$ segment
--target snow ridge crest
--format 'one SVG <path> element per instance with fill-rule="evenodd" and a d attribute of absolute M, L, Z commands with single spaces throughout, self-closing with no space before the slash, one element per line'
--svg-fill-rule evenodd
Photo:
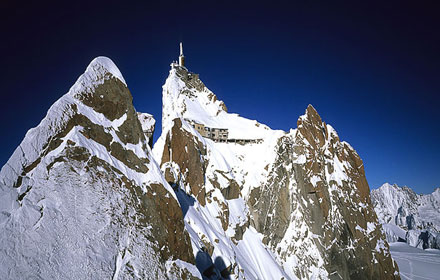
<path fill-rule="evenodd" d="M 2 168 L 0 172 L 0 181 L 5 185 L 14 185 L 16 178 L 22 174 L 24 167 L 28 166 L 38 160 L 42 152 L 52 137 L 58 133 L 63 128 L 65 124 L 75 113 L 75 108 L 84 108 L 84 105 L 77 99 L 86 94 L 93 94 L 94 89 L 109 79 L 113 77 L 119 80 L 126 86 L 124 78 L 117 67 L 112 60 L 104 56 L 100 56 L 92 60 L 82 75 L 77 80 L 67 93 L 54 103 L 49 109 L 45 117 L 38 126 L 29 130 L 22 141 L 8 161 Z"/>

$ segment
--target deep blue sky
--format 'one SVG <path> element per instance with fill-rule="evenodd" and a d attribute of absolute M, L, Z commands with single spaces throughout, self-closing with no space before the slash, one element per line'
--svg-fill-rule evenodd
<path fill-rule="evenodd" d="M 375 188 L 386 182 L 409 186 L 422 193 L 427 193 L 440 186 L 440 84 L 440 31 L 439 9 L 431 2 L 418 1 L 359 4 L 355 1 L 320 4 L 312 1 L 301 1 L 287 5 L 272 0 L 266 4 L 255 2 L 187 1 L 146 4 L 141 5 L 137 2 L 111 1 L 90 3 L 71 1 L 71 5 L 55 3 L 17 4 L 11 1 L 2 4 L 1 14 L 1 83 L 0 166 L 4 164 L 30 128 L 36 126 L 45 115 L 50 105 L 66 92 L 94 57 L 101 55 L 109 56 L 120 68 L 134 97 L 134 105 L 138 111 L 152 113 L 159 121 L 156 136 L 160 133 L 161 101 L 161 87 L 168 75 L 169 63 L 178 57 L 178 41 L 183 40 L 188 69 L 197 73 L 209 88 L 225 103 L 230 111 L 267 124 L 273 128 L 286 130 L 296 127 L 296 120 L 311 102 L 325 121 L 335 127 L 341 139 L 347 141 L 357 150 L 364 162 L 370 187 Z"/>

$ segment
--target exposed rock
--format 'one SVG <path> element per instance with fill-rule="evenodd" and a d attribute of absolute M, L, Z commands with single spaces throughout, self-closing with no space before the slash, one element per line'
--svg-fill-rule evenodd
<path fill-rule="evenodd" d="M 385 279 L 393 279 L 395 270 L 384 235 L 381 231 L 377 219 L 370 202 L 369 188 L 366 180 L 362 161 L 353 148 L 344 142 L 340 142 L 339 138 L 334 130 L 323 122 L 313 107 L 309 105 L 305 115 L 298 120 L 298 132 L 295 144 L 303 147 L 306 152 L 306 163 L 301 166 L 306 177 L 304 181 L 309 183 L 313 193 L 306 189 L 308 198 L 312 205 L 318 206 L 321 211 L 311 213 L 311 223 L 317 225 L 311 227 L 313 233 L 323 237 L 324 246 L 319 248 L 327 259 L 325 265 L 330 274 L 337 274 L 345 278 L 368 279 L 376 278 Z M 382 265 L 373 265 L 378 262 Z"/>
<path fill-rule="evenodd" d="M 197 280 L 202 279 L 202 276 L 195 266 L 182 263 L 183 262 L 175 261 L 170 261 L 168 262 L 167 263 L 167 269 L 168 273 L 167 275 L 169 279 L 178 279 L 193 280 Z"/>
<path fill-rule="evenodd" d="M 148 200 L 145 196 L 142 200 L 142 210 L 148 215 L 145 223 L 154 225 L 152 229 L 154 236 L 154 240 L 158 242 L 163 262 L 170 258 L 179 259 L 190 263 L 194 263 L 194 256 L 193 256 L 190 244 L 190 239 L 184 228 L 184 224 L 182 212 L 180 207 L 173 198 L 162 185 L 156 184 L 150 185 L 151 191 L 147 192 Z"/>
<path fill-rule="evenodd" d="M 197 82 L 198 78 L 184 68 L 173 67 L 163 89 L 163 132 L 154 148 L 155 155 L 160 161 L 167 181 L 173 181 L 179 194 L 182 190 L 195 199 L 193 203 L 179 199 L 184 207 L 186 226 L 191 233 L 194 255 L 208 250 L 211 257 L 222 257 L 233 276 L 262 278 L 341 279 L 399 279 L 397 267 L 391 257 L 387 243 L 371 204 L 369 189 L 361 158 L 348 143 L 341 141 L 332 127 L 324 123 L 311 104 L 297 122 L 298 128 L 287 133 L 273 130 L 264 125 L 227 112 L 212 92 Z M 209 127 L 228 127 L 230 136 L 239 139 L 262 139 L 249 145 L 237 145 L 233 143 L 216 143 L 203 137 L 184 120 L 191 120 Z M 260 270 L 263 254 L 266 266 L 271 267 L 271 276 Z M 209 264 L 200 271 L 205 272 L 211 269 L 223 270 Z M 264 255 L 267 250 L 271 251 L 270 256 Z M 257 250 L 261 256 L 254 255 Z M 253 253 L 247 252 L 252 247 Z"/>
<path fill-rule="evenodd" d="M 281 156 L 276 160 L 271 169 L 266 185 L 260 188 L 253 189 L 250 195 L 248 202 L 251 212 L 253 218 L 252 221 L 256 229 L 260 232 L 265 234 L 265 243 L 278 244 L 284 236 L 288 226 L 294 198 L 289 193 L 289 189 L 290 181 L 288 167 L 289 156 L 293 154 L 291 143 L 284 137 L 279 140 L 277 155 Z"/>
<path fill-rule="evenodd" d="M 199 141 L 191 134 L 182 128 L 182 121 L 179 119 L 174 119 L 172 128 L 167 134 L 161 160 L 161 165 L 162 165 L 168 162 L 174 162 L 178 165 L 185 185 L 189 185 L 191 192 L 197 199 L 201 205 L 206 205 L 205 198 L 206 191 L 204 187 L 205 177 L 206 163 L 204 159 L 206 155 L 206 150 L 203 144 Z"/>
<path fill-rule="evenodd" d="M 183 215 L 174 193 L 163 178 L 156 164 L 151 161 L 151 153 L 132 103 L 132 97 L 122 77 L 113 62 L 106 58 L 96 58 L 68 93 L 55 103 L 38 127 L 31 129 L 0 173 L 0 257 L 4 269 L 0 269 L 0 279 L 68 279 L 73 277 L 80 279 L 140 278 L 144 279 L 175 278 L 185 272 L 185 265 L 171 271 L 167 271 L 166 263 L 173 260 L 190 265 L 195 262 L 189 236 L 184 228 Z"/>

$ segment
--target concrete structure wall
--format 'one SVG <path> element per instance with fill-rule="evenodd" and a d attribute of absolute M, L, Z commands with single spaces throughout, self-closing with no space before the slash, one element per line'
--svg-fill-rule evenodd
<path fill-rule="evenodd" d="M 184 119 L 190 123 L 192 127 L 198 131 L 198 133 L 204 137 L 211 139 L 215 141 L 221 141 L 226 142 L 228 138 L 228 129 L 222 128 L 211 128 L 206 126 L 202 124 L 200 124 L 188 119 Z"/>

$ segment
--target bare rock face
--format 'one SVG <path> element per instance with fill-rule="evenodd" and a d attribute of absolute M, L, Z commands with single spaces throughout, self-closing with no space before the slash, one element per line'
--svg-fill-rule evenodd
<path fill-rule="evenodd" d="M 185 232 L 182 212 L 173 192 L 152 160 L 151 151 L 132 103 L 132 97 L 119 71 L 108 58 L 96 58 L 68 92 L 51 107 L 45 119 L 35 128 L 31 129 L 0 173 L 0 257 L 2 264 L 0 279 L 24 279 L 31 278 L 54 279 L 132 279 L 177 278 L 186 270 L 172 262 L 176 260 L 187 263 L 190 268 L 194 262 L 189 235 Z"/>
<path fill-rule="evenodd" d="M 290 177 L 291 167 L 287 166 L 286 162 L 292 161 L 291 156 L 293 153 L 292 144 L 287 137 L 281 137 L 278 142 L 278 148 L 277 153 L 279 156 L 272 166 L 267 180 L 264 186 L 254 188 L 250 194 L 250 197 L 247 202 L 251 210 L 253 219 L 251 221 L 259 232 L 265 233 L 265 237 L 263 241 L 267 244 L 278 244 L 283 238 L 289 225 L 291 212 L 293 211 L 296 198 L 291 195 L 289 189 L 290 181 L 296 179 Z"/>
<path fill-rule="evenodd" d="M 202 274 L 228 271 L 233 278 L 244 279 L 264 278 L 305 279 L 399 279 L 398 269 L 389 252 L 389 248 L 372 207 L 369 192 L 362 161 L 357 153 L 348 143 L 340 141 L 336 132 L 330 125 L 326 125 L 311 104 L 305 114 L 298 119 L 297 128 L 288 132 L 272 130 L 264 125 L 227 112 L 221 101 L 199 80 L 198 75 L 189 72 L 184 68 L 173 66 L 163 89 L 163 132 L 153 148 L 156 160 L 160 161 L 164 176 L 173 186 L 184 211 L 185 225 L 190 233 L 197 266 Z M 203 137 L 192 125 L 192 121 L 207 128 L 212 127 L 227 128 L 231 139 L 252 139 L 242 145 L 232 141 L 220 143 Z M 208 261 L 219 258 L 226 264 L 220 267 Z M 264 262 L 264 267 L 270 267 L 270 272 L 261 269 Z"/>
<path fill-rule="evenodd" d="M 323 221 L 319 231 L 317 226 L 311 227 L 324 237 L 324 248 L 327 252 L 326 266 L 329 273 L 335 272 L 344 278 L 369 279 L 395 279 L 396 266 L 390 256 L 388 246 L 371 204 L 369 193 L 369 188 L 365 175 L 362 161 L 353 148 L 346 143 L 342 142 L 331 127 L 323 123 L 313 107 L 308 106 L 305 117 L 298 120 L 298 128 L 297 143 L 305 149 L 306 160 L 304 172 L 309 174 L 305 185 L 309 198 L 321 211 L 315 212 L 312 221 Z M 374 265 L 378 263 L 382 265 Z"/>
<path fill-rule="evenodd" d="M 175 162 L 179 166 L 180 172 L 179 176 L 184 182 L 184 184 L 190 186 L 190 193 L 195 196 L 201 205 L 206 205 L 205 199 L 206 193 L 204 186 L 206 165 L 204 158 L 206 155 L 206 150 L 203 144 L 199 141 L 191 134 L 182 128 L 182 121 L 179 119 L 174 119 L 172 128 L 167 134 L 164 147 L 161 161 L 161 165 L 168 162 Z M 179 183 L 170 179 L 169 183 L 174 184 Z"/>
<path fill-rule="evenodd" d="M 371 205 L 368 184 L 365 177 L 362 161 L 355 151 L 346 143 L 340 141 L 334 130 L 323 122 L 313 107 L 309 105 L 305 115 L 299 118 L 297 130 L 292 134 L 281 138 L 278 143 L 277 158 L 272 166 L 268 180 L 264 186 L 254 189 L 248 202 L 255 221 L 256 228 L 265 235 L 265 240 L 274 251 L 278 253 L 281 259 L 287 261 L 290 254 L 301 252 L 303 258 L 299 260 L 305 267 L 321 265 L 327 272 L 330 279 L 398 279 L 397 266 L 390 257 L 388 245 Z M 293 231 L 293 239 L 286 239 L 287 235 L 292 236 L 288 228 L 305 227 L 307 232 Z M 297 268 L 296 273 L 297 277 L 307 277 L 306 271 Z M 323 259 L 317 258 L 309 252 L 316 250 Z"/>

